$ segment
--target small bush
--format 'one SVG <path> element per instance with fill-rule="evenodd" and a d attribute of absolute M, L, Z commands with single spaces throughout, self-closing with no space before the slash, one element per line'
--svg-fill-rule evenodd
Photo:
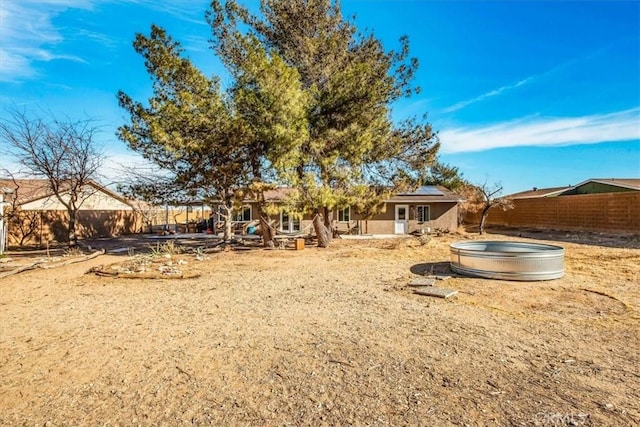
<path fill-rule="evenodd" d="M 80 256 L 84 255 L 84 254 L 81 248 L 76 246 L 77 247 L 72 247 L 65 250 L 63 256 L 67 257 Z"/>
<path fill-rule="evenodd" d="M 152 256 L 156 257 L 165 256 L 170 256 L 180 254 L 183 252 L 183 248 L 180 245 L 176 244 L 175 240 L 170 240 L 163 243 L 157 242 L 156 248 L 151 247 L 151 252 Z"/>

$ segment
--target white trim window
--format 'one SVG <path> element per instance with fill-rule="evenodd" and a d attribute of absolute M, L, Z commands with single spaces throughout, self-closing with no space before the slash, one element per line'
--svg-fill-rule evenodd
<path fill-rule="evenodd" d="M 350 211 L 350 207 L 347 207 L 342 209 L 338 209 L 338 222 L 349 222 L 351 219 Z"/>
<path fill-rule="evenodd" d="M 281 211 L 280 214 L 280 228 L 279 226 L 280 231 L 287 232 L 291 233 L 292 232 L 300 231 L 300 219 L 296 217 L 291 215 L 285 211 Z"/>
<path fill-rule="evenodd" d="M 416 221 L 419 223 L 424 223 L 430 221 L 430 206 L 428 205 L 419 205 L 421 206 L 416 206 Z"/>
<path fill-rule="evenodd" d="M 232 218 L 234 222 L 247 222 L 251 221 L 252 215 L 251 206 L 242 206 L 239 210 L 235 210 Z"/>

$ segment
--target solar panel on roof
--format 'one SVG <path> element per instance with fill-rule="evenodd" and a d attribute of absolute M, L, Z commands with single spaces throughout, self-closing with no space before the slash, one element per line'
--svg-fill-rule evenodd
<path fill-rule="evenodd" d="M 435 186 L 422 186 L 417 189 L 414 194 L 418 195 L 422 195 L 441 196 L 445 194 Z"/>
<path fill-rule="evenodd" d="M 434 186 L 421 186 L 423 187 L 419 187 L 416 191 L 409 193 L 405 193 L 401 195 L 409 195 L 416 196 L 414 195 L 429 196 L 444 196 L 444 193 L 436 187 Z"/>

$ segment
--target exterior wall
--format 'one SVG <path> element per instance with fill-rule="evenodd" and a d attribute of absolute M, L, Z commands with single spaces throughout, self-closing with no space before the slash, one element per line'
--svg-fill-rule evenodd
<path fill-rule="evenodd" d="M 457 227 L 457 203 L 399 203 L 397 204 L 409 206 L 409 220 L 408 233 L 428 228 L 432 230 L 439 229 L 455 230 Z M 394 234 L 395 230 L 395 203 L 388 203 L 383 206 L 382 211 L 376 215 L 370 218 L 358 213 L 352 208 L 350 222 L 338 222 L 338 212 L 334 209 L 331 213 L 331 228 L 341 233 L 350 230 L 354 234 Z M 430 220 L 420 224 L 416 219 L 416 206 L 430 206 Z M 312 224 L 313 215 L 305 214 L 301 222 L 301 229 L 303 230 Z"/>
<path fill-rule="evenodd" d="M 592 194 L 513 200 L 515 208 L 507 211 L 492 209 L 487 218 L 487 225 L 496 225 L 512 227 L 531 227 L 545 229 L 599 231 L 597 232 L 621 232 L 640 233 L 640 192 L 619 192 L 617 193 Z M 465 218 L 465 222 L 479 224 L 479 215 L 475 214 Z"/>
<path fill-rule="evenodd" d="M 130 210 L 125 211 L 117 210 L 108 210 L 104 211 L 79 211 L 76 227 L 77 234 L 81 238 L 109 237 L 124 234 L 131 234 L 137 232 L 141 226 L 139 216 Z M 20 215 L 33 215 L 29 217 L 36 222 L 37 226 L 31 235 L 22 243 L 32 245 L 45 245 L 49 242 L 67 243 L 68 239 L 68 214 L 64 211 L 42 211 L 38 212 L 26 211 Z M 22 236 L 18 225 L 10 221 L 8 230 L 9 244 L 14 245 L 19 243 Z M 26 219 L 19 216 L 16 221 L 23 221 Z"/>
<path fill-rule="evenodd" d="M 438 228 L 442 229 L 455 230 L 457 227 L 457 203 L 420 203 L 416 204 L 410 203 L 406 203 L 409 208 L 409 222 L 408 233 L 429 227 L 432 231 Z M 348 230 L 355 234 L 394 234 L 395 222 L 395 203 L 386 203 L 381 212 L 371 218 L 367 218 L 361 214 L 357 214 L 353 208 L 351 211 L 351 217 L 349 223 L 337 221 L 337 210 L 334 209 L 331 213 L 331 228 L 340 232 L 345 232 Z M 416 206 L 430 206 L 430 221 L 419 223 L 415 218 Z M 312 224 L 313 215 L 309 214 L 305 214 L 301 222 L 301 230 L 304 230 Z M 273 218 L 278 222 L 280 218 Z M 252 218 L 257 219 L 256 214 Z"/>
<path fill-rule="evenodd" d="M 394 234 L 395 230 L 395 211 L 396 205 L 407 205 L 409 208 L 409 221 L 408 232 L 420 231 L 428 228 L 432 231 L 438 229 L 454 230 L 458 227 L 457 208 L 457 203 L 452 202 L 448 203 L 439 202 L 441 203 L 387 203 L 385 206 L 385 211 L 369 219 L 363 220 L 363 234 Z M 430 220 L 420 224 L 416 219 L 416 206 L 429 206 L 430 214 Z"/>
<path fill-rule="evenodd" d="M 415 229 L 424 228 L 424 225 L 426 225 L 432 229 L 430 230 L 438 229 L 454 231 L 458 228 L 458 203 L 437 203 L 435 204 L 430 204 L 430 220 L 428 224 L 417 224 L 415 225 Z M 413 229 L 409 230 L 413 232 Z"/>
<path fill-rule="evenodd" d="M 358 216 L 361 222 L 361 234 L 394 234 L 395 204 L 385 203 L 381 211 L 377 214 L 370 218 L 366 218 L 362 216 Z"/>

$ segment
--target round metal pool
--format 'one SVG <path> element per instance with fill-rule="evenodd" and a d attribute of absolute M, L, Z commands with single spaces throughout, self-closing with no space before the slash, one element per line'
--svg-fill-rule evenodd
<path fill-rule="evenodd" d="M 501 241 L 473 241 L 469 242 L 457 242 L 450 245 L 451 258 L 450 262 L 452 270 L 457 273 L 471 276 L 498 279 L 525 281 L 550 280 L 564 276 L 564 249 L 558 246 L 534 243 Z"/>

